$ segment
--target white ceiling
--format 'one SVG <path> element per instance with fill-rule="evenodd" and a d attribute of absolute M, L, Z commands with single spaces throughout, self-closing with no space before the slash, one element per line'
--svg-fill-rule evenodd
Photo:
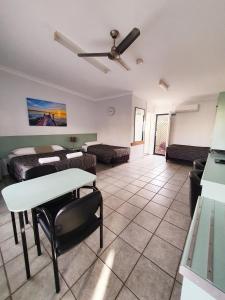
<path fill-rule="evenodd" d="M 17 70 L 75 91 L 95 100 L 125 93 L 132 92 L 140 97 L 161 103 L 168 102 L 177 103 L 195 96 L 216 93 L 225 89 L 225 0 L 116 0 L 112 1 L 100 0 L 68 0 L 64 1 L 54 0 L 0 0 L 0 64 Z M 135 26 L 141 29 L 141 35 L 122 57 L 132 69 L 129 73 L 115 63 L 105 58 L 98 59 L 112 70 L 108 74 L 104 74 L 53 40 L 54 31 L 58 30 L 70 38 L 82 48 L 88 51 L 105 51 L 110 49 L 112 41 L 109 35 L 111 29 L 117 29 L 121 32 L 120 40 Z M 157 85 L 159 78 L 164 78 L 171 85 L 168 92 L 161 90 Z M 135 65 L 135 59 L 142 56 L 144 65 Z"/>

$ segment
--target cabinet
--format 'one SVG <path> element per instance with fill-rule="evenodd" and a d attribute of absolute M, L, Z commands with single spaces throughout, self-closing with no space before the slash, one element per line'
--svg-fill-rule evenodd
<path fill-rule="evenodd" d="M 183 282 L 181 300 L 187 300 L 191 299 L 202 300 L 225 299 L 225 164 L 221 164 L 215 163 L 215 159 L 225 159 L 225 92 L 219 94 L 215 123 L 212 140 L 211 149 L 218 150 L 223 150 L 219 152 L 213 151 L 209 154 L 201 182 L 202 188 L 202 193 L 198 200 L 195 211 L 186 242 L 179 270 L 183 277 Z"/>

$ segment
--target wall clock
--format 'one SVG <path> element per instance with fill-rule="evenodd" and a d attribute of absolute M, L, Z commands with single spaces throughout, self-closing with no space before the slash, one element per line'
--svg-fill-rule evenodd
<path fill-rule="evenodd" d="M 114 115 L 116 110 L 115 111 L 115 107 L 111 107 L 113 106 L 107 108 L 107 113 L 109 116 L 113 116 Z"/>

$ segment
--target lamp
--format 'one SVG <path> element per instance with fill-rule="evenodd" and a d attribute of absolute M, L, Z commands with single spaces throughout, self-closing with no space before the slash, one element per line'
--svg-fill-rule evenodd
<path fill-rule="evenodd" d="M 139 65 L 139 64 L 143 64 L 143 62 L 144 62 L 142 58 L 137 58 L 136 60 L 136 64 Z"/>
<path fill-rule="evenodd" d="M 74 146 L 77 140 L 78 139 L 74 136 L 71 136 L 69 139 L 72 144 L 73 142 L 73 146 L 72 148 L 74 151 L 75 147 Z"/>
<path fill-rule="evenodd" d="M 169 84 L 166 82 L 164 81 L 166 80 L 160 79 L 158 85 L 159 83 L 159 87 L 167 91 L 169 88 Z"/>

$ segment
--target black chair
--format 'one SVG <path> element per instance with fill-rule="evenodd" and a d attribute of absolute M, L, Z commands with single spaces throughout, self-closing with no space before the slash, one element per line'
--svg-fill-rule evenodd
<path fill-rule="evenodd" d="M 42 165 L 34 167 L 26 171 L 26 179 L 24 180 L 28 180 L 36 178 L 42 176 L 57 172 L 57 168 L 53 165 L 47 164 L 46 165 Z M 18 238 L 17 229 L 16 225 L 15 216 L 14 212 L 11 212 L 11 217 L 13 229 L 15 244 L 18 244 Z M 24 213 L 25 223 L 28 224 L 29 223 L 27 211 L 24 211 Z M 32 214 L 33 216 L 33 213 Z"/>
<path fill-rule="evenodd" d="M 206 164 L 206 160 L 202 159 L 198 159 L 194 160 L 193 164 L 193 168 L 196 169 L 200 170 L 204 170 Z"/>
<path fill-rule="evenodd" d="M 202 178 L 203 170 L 200 170 L 194 169 L 189 173 L 190 183 L 190 193 L 189 197 L 190 203 L 190 212 L 191 218 L 193 217 L 197 201 L 199 196 L 201 195 L 202 187 L 200 184 L 201 178 Z"/>
<path fill-rule="evenodd" d="M 53 265 L 56 290 L 57 294 L 60 290 L 57 257 L 68 251 L 70 249 L 78 244 L 91 234 L 100 226 L 100 247 L 103 248 L 103 207 L 102 196 L 99 190 L 95 186 L 86 188 L 91 188 L 93 192 L 67 204 L 60 202 L 55 203 L 55 202 L 44 205 L 35 209 L 38 223 L 42 228 L 51 244 Z M 96 212 L 100 207 L 100 215 L 96 217 Z M 37 227 L 37 240 L 39 241 L 38 225 Z"/>
<path fill-rule="evenodd" d="M 30 169 L 26 172 L 26 179 L 28 180 L 47 175 L 57 172 L 57 170 L 56 166 L 49 164 L 45 164 L 47 165 L 42 165 L 34 167 Z M 40 241 L 39 238 L 37 226 L 37 218 L 36 214 L 35 209 L 31 209 L 32 215 L 32 216 L 34 235 L 35 243 L 37 246 L 37 251 L 38 255 L 41 255 Z M 46 208 L 49 205 L 53 205 L 51 204 L 57 205 L 57 203 L 63 204 L 64 205 L 69 203 L 74 200 L 73 193 L 71 192 L 57 198 L 45 204 Z"/>
<path fill-rule="evenodd" d="M 28 180 L 32 179 L 46 175 L 57 172 L 57 170 L 56 166 L 48 164 L 44 164 L 46 165 L 42 165 L 34 167 L 26 171 L 26 180 Z"/>

